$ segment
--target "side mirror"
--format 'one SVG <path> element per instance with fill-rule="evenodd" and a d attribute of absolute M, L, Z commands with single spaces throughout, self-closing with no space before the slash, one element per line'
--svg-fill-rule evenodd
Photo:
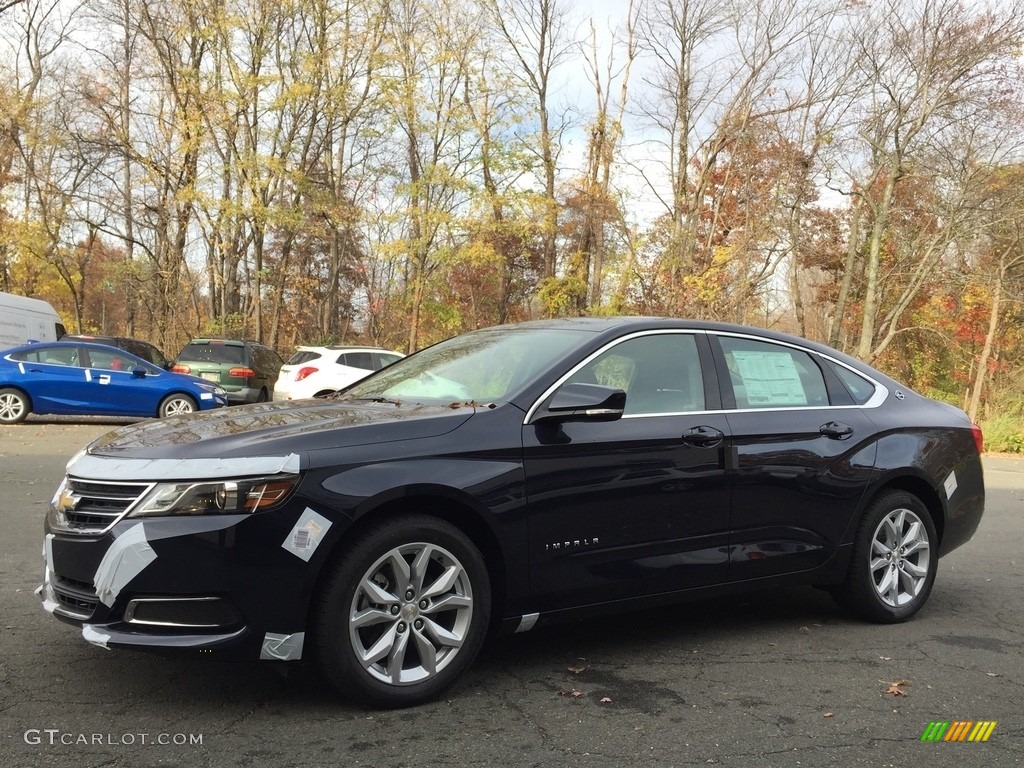
<path fill-rule="evenodd" d="M 136 379 L 142 379 L 146 377 L 147 373 L 146 369 L 140 366 L 135 366 L 131 371 L 132 377 Z"/>
<path fill-rule="evenodd" d="M 623 415 L 626 401 L 626 394 L 624 390 L 595 384 L 577 383 L 568 383 L 557 390 L 546 406 L 536 414 L 534 421 L 615 421 Z"/>

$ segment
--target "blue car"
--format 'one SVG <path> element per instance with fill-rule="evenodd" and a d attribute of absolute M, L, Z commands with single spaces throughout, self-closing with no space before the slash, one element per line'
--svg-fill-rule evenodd
<path fill-rule="evenodd" d="M 78 342 L 30 343 L 4 351 L 0 360 L 0 424 L 15 424 L 23 421 L 30 413 L 69 415 L 105 415 L 139 417 L 163 417 L 226 406 L 227 401 L 224 389 L 194 377 L 164 370 L 136 356 L 111 346 Z"/>

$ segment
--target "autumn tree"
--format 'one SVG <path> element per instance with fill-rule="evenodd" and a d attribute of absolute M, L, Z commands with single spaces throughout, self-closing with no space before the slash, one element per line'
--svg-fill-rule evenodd
<path fill-rule="evenodd" d="M 983 120 L 989 105 L 1000 100 L 1024 32 L 1024 17 L 1019 6 L 990 8 L 952 0 L 888 0 L 866 6 L 848 41 L 861 71 L 862 117 L 856 130 L 864 149 L 852 157 L 864 157 L 863 165 L 853 167 L 851 175 L 864 234 L 860 330 L 855 352 L 865 360 L 875 360 L 892 341 L 901 317 L 945 251 L 955 227 L 969 219 L 967 185 L 971 180 L 971 162 L 985 149 L 974 146 L 970 133 L 952 136 L 955 146 L 947 144 L 951 126 L 965 120 Z M 922 242 L 903 269 L 902 288 L 889 305 L 882 305 L 884 247 L 891 234 L 900 185 L 921 183 L 923 177 L 950 190 L 932 199 L 941 201 L 942 231 Z M 836 314 L 842 316 L 848 307 L 841 303 Z"/>

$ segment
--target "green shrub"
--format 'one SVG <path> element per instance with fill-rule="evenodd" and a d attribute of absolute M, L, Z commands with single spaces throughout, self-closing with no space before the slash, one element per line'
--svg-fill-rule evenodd
<path fill-rule="evenodd" d="M 1010 413 L 1003 413 L 981 421 L 980 425 L 983 431 L 986 452 L 1024 454 L 1024 417 L 1018 414 Z"/>

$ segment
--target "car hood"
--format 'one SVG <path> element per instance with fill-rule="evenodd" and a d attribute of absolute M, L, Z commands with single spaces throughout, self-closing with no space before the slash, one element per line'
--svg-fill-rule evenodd
<path fill-rule="evenodd" d="M 87 449 L 88 455 L 133 459 L 217 459 L 295 454 L 326 448 L 340 448 L 437 436 L 456 429 L 474 414 L 473 407 L 301 400 L 231 407 L 205 413 L 142 422 L 117 429 L 94 441 Z"/>

